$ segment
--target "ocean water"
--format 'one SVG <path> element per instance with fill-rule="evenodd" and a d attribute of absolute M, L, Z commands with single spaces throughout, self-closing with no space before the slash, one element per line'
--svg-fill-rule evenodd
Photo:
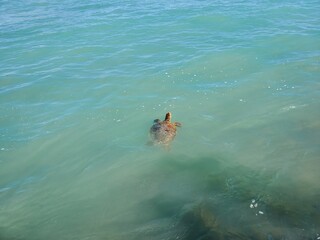
<path fill-rule="evenodd" d="M 82 239 L 93 240 L 134 240 L 287 239 L 320 239 L 320 2 L 309 0 L 259 1 L 195 0 L 185 1 L 149 0 L 92 1 L 0 0 L 0 240 Z M 148 133 L 154 119 L 162 119 L 169 110 L 174 120 L 182 123 L 169 151 L 157 146 L 148 146 Z"/>

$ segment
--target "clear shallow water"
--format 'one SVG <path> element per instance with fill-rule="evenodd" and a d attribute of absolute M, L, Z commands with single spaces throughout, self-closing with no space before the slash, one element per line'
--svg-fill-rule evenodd
<path fill-rule="evenodd" d="M 319 3 L 315 1 L 252 2 L 204 1 L 150 1 L 92 2 L 2 1 L 0 7 L 0 99 L 1 103 L 0 172 L 0 239 L 7 239 L 228 239 L 317 239 L 320 235 L 319 145 L 320 139 L 319 66 L 320 54 Z M 153 118 L 163 118 L 166 111 L 172 111 L 174 120 L 183 124 L 169 152 L 145 145 Z"/>

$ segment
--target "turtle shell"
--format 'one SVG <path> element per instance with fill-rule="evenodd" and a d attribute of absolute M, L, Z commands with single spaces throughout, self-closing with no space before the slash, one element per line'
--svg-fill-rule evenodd
<path fill-rule="evenodd" d="M 172 142 L 176 135 L 178 125 L 180 128 L 181 124 L 176 122 L 172 123 L 171 122 L 171 113 L 167 113 L 164 121 L 162 121 L 158 119 L 154 120 L 154 123 L 150 129 L 150 134 L 153 144 L 161 144 L 167 146 Z"/>

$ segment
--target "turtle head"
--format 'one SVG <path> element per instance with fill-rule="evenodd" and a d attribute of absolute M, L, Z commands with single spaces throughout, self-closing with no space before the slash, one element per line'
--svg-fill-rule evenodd
<path fill-rule="evenodd" d="M 165 121 L 166 121 L 170 122 L 171 120 L 171 114 L 169 111 L 167 114 L 166 112 Z"/>

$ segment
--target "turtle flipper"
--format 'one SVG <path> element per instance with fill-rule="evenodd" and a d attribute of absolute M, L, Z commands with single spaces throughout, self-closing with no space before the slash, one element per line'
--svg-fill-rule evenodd
<path fill-rule="evenodd" d="M 179 122 L 174 122 L 174 125 L 177 127 L 181 127 L 183 125 Z"/>

